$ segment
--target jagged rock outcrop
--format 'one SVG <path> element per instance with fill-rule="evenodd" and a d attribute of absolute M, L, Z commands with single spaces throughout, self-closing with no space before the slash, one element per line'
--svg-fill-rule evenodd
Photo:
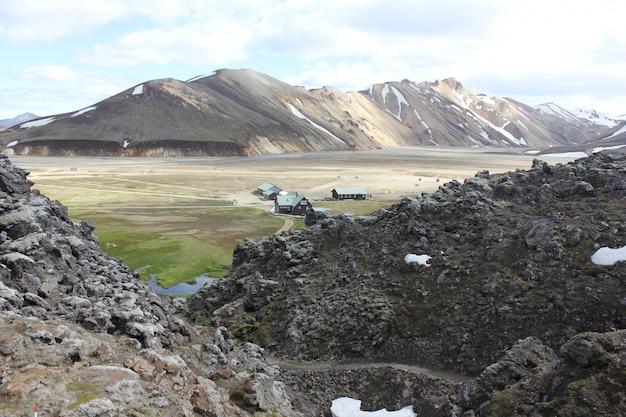
<path fill-rule="evenodd" d="M 281 383 L 274 380 L 279 369 L 265 362 L 262 348 L 252 344 L 238 346 L 231 343 L 227 329 L 194 325 L 185 321 L 186 305 L 183 299 L 162 297 L 141 282 L 136 273 L 119 261 L 102 252 L 93 234 L 94 224 L 88 221 L 78 223 L 71 220 L 65 207 L 33 190 L 26 171 L 13 166 L 5 155 L 0 155 L 0 416 L 27 416 L 36 404 L 43 415 L 87 416 L 194 416 L 241 416 L 268 413 L 272 415 L 297 416 Z M 248 385 L 244 399 L 237 399 L 232 387 L 249 380 L 263 382 Z"/>
<path fill-rule="evenodd" d="M 600 246 L 624 246 L 624 159 L 599 155 L 563 167 L 536 162 L 531 170 L 497 175 L 483 172 L 463 183 L 451 182 L 432 195 L 406 200 L 388 209 L 356 219 L 309 214 L 307 229 L 243 243 L 235 250 L 232 274 L 188 300 L 160 296 L 144 285 L 130 268 L 100 251 L 92 222 L 73 222 L 63 206 L 32 189 L 26 172 L 14 166 L 0 154 L 0 416 L 29 416 L 36 404 L 42 415 L 87 416 L 327 416 L 332 399 L 346 395 L 361 399 L 366 409 L 413 407 L 420 417 L 459 417 L 533 415 L 614 416 L 626 412 L 624 358 L 626 354 L 625 307 L 623 262 L 608 267 L 588 263 L 589 252 Z M 323 359 L 351 358 L 362 360 L 354 365 L 314 362 L 281 367 L 266 361 L 267 349 L 279 355 Z M 362 359 L 429 364 L 477 375 L 464 375 L 366 362 Z M 406 253 L 428 255 L 422 264 L 404 262 Z"/>
<path fill-rule="evenodd" d="M 556 352 L 542 344 L 537 338 L 528 338 L 517 342 L 500 361 L 490 366 L 475 380 L 464 385 L 460 397 L 461 408 L 475 410 L 476 416 L 550 416 L 555 415 L 582 416 L 594 415 L 603 416 L 623 415 L 626 408 L 626 397 L 623 390 L 626 373 L 624 369 L 624 356 L 626 352 L 626 330 L 605 333 L 582 333 L 567 341 Z"/>
<path fill-rule="evenodd" d="M 623 209 L 626 196 L 626 157 L 599 154 L 564 165 L 550 165 L 536 159 L 531 169 L 499 174 L 481 172 L 464 182 L 452 181 L 434 193 L 405 199 L 395 206 L 361 217 L 310 215 L 308 228 L 255 241 L 243 240 L 235 250 L 231 276 L 205 287 L 192 297 L 188 306 L 193 317 L 226 326 L 236 337 L 256 342 L 285 357 L 319 360 L 362 359 L 418 363 L 472 374 L 479 373 L 519 340 L 533 337 L 553 351 L 581 332 L 608 332 L 626 327 L 626 266 L 623 261 L 611 266 L 595 265 L 590 258 L 599 247 L 620 248 L 626 245 L 626 214 Z M 429 256 L 425 264 L 405 262 L 407 254 Z"/>

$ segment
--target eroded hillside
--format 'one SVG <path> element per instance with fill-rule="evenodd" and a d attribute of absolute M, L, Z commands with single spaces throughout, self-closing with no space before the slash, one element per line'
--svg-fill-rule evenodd
<path fill-rule="evenodd" d="M 345 93 L 331 87 L 309 90 L 282 82 L 267 75 L 246 69 L 236 70 L 223 69 L 210 74 L 183 81 L 168 78 L 148 81 L 131 87 L 105 100 L 74 112 L 43 117 L 13 126 L 0 134 L 0 142 L 8 152 L 19 155 L 158 156 L 207 156 L 255 155 L 300 152 L 371 150 L 395 146 L 435 146 L 539 148 L 587 143 L 607 131 L 608 127 L 574 115 L 564 118 L 558 113 L 546 113 L 510 99 L 473 94 L 454 79 L 418 84 L 408 80 L 375 84 L 365 91 Z"/>

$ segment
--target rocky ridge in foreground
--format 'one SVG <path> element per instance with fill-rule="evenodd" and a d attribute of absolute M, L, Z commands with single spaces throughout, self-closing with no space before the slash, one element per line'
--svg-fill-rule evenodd
<path fill-rule="evenodd" d="M 190 299 L 189 308 L 192 317 L 228 327 L 234 337 L 259 344 L 283 357 L 316 361 L 362 360 L 412 363 L 474 375 L 498 376 L 503 382 L 488 382 L 465 401 L 449 399 L 450 404 L 474 410 L 481 415 L 498 415 L 494 401 L 511 401 L 510 408 L 522 404 L 539 413 L 561 407 L 587 410 L 607 408 L 589 400 L 591 405 L 579 405 L 573 393 L 588 389 L 610 396 L 609 388 L 624 386 L 624 333 L 626 325 L 626 262 L 596 266 L 590 258 L 599 247 L 620 248 L 626 246 L 626 158 L 622 155 L 597 154 L 565 165 L 552 166 L 536 159 L 531 169 L 499 174 L 481 172 L 462 183 L 454 181 L 442 186 L 436 193 L 405 199 L 388 209 L 357 218 L 309 213 L 306 229 L 239 244 L 235 251 L 231 275 L 200 290 Z M 530 340 L 541 352 L 546 369 L 539 369 L 537 360 L 520 361 L 523 372 L 502 365 L 490 366 L 521 340 Z M 514 389 L 526 392 L 529 383 L 535 394 L 516 400 L 508 394 L 482 395 L 491 390 L 508 392 L 518 382 L 524 384 Z M 610 377 L 586 380 L 587 376 L 606 371 Z M 406 263 L 407 256 L 427 260 L 426 264 Z M 577 355 L 604 359 L 584 360 Z M 616 401 L 623 413 L 624 400 Z"/>
<path fill-rule="evenodd" d="M 263 239 L 264 251 L 249 240 L 235 253 L 234 274 L 225 284 L 237 277 L 247 296 L 239 302 L 226 302 L 219 307 L 220 315 L 206 315 L 205 305 L 216 305 L 214 298 L 195 297 L 188 305 L 183 299 L 162 297 L 141 282 L 133 270 L 100 251 L 92 222 L 72 222 L 65 207 L 34 190 L 24 171 L 12 165 L 7 157 L 0 154 L 0 416 L 30 416 L 37 405 L 41 416 L 328 416 L 332 399 L 346 395 L 361 399 L 365 409 L 396 409 L 411 404 L 420 417 L 451 416 L 458 417 L 528 415 L 620 415 L 626 413 L 625 386 L 626 331 L 576 334 L 556 347 L 549 338 L 525 337 L 492 354 L 498 361 L 480 370 L 477 377 L 451 378 L 429 372 L 382 364 L 346 366 L 318 363 L 300 363 L 293 367 L 273 365 L 266 360 L 266 349 L 242 339 L 262 326 L 241 327 L 234 314 L 247 321 L 251 312 L 260 310 L 275 294 L 279 284 L 264 268 L 272 268 L 278 274 L 293 274 L 308 262 L 309 244 L 298 241 L 299 232 Z M 620 217 L 608 210 L 597 242 L 623 244 L 623 230 L 613 226 Z M 319 230 L 339 237 L 353 220 L 309 217 L 316 224 L 303 234 Z M 322 316 L 311 316 L 285 346 L 305 356 L 304 339 L 316 335 L 314 322 Z M 620 191 L 621 161 L 597 160 L 585 162 L 591 167 L 611 163 L 615 181 L 593 182 L 595 189 Z M 370 327 L 375 330 L 378 311 L 386 305 L 379 289 L 372 289 L 382 304 L 368 304 L 366 310 L 356 309 L 355 314 L 371 313 Z M 623 305 L 604 305 L 610 315 L 604 324 L 622 328 Z M 327 340 L 330 359 L 339 357 L 338 342 L 360 336 L 349 332 Z M 619 284 L 607 296 L 591 285 L 585 291 L 599 302 L 621 296 Z M 624 276 L 621 265 L 604 268 L 602 277 L 613 283 Z M 313 294 L 305 286 L 309 277 L 301 271 L 289 279 L 306 296 Z M 364 275 L 346 270 L 334 290 L 338 297 L 345 294 L 337 288 Z M 252 260 L 273 262 L 255 272 Z M 351 357 L 368 357 L 357 343 Z M 253 281 L 241 275 L 245 258 Z M 403 204 L 378 214 L 388 219 Z M 267 250 L 276 242 L 285 245 L 279 252 Z M 222 327 L 229 311 L 232 329 Z M 405 266 L 414 278 L 419 267 Z M 334 300 L 318 301 L 320 310 Z M 254 246 L 256 252 L 250 259 L 244 255 Z M 340 256 L 354 256 L 347 246 Z M 455 277 L 447 272 L 439 284 Z M 375 215 L 357 222 L 373 223 Z M 276 343 L 267 345 L 274 352 L 280 351 Z M 296 305 L 301 308 L 315 310 L 315 306 Z M 285 313 L 285 324 L 291 325 L 291 318 Z M 333 323 L 318 321 L 317 328 Z M 190 314 L 200 323 L 188 322 Z M 223 323 L 209 325 L 209 318 Z M 406 362 L 421 359 L 405 356 Z M 381 270 L 395 264 L 380 264 Z M 438 265 L 434 256 L 430 268 Z M 348 267 L 359 267 L 355 260 Z M 455 203 L 446 208 L 454 211 Z"/>
<path fill-rule="evenodd" d="M 88 221 L 77 223 L 70 219 L 65 207 L 32 189 L 26 172 L 12 165 L 5 155 L 0 155 L 0 416 L 30 416 L 34 406 L 38 406 L 42 416 L 217 416 L 273 415 L 294 416 L 300 415 L 291 406 L 281 383 L 274 381 L 279 368 L 266 363 L 261 347 L 252 344 L 232 345 L 226 329 L 189 324 L 185 319 L 186 307 L 185 299 L 162 297 L 142 283 L 134 271 L 102 252 L 93 234 L 94 224 Z"/>

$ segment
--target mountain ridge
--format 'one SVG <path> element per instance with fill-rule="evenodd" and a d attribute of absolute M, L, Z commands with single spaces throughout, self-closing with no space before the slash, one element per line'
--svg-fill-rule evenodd
<path fill-rule="evenodd" d="M 607 132 L 606 118 L 599 119 L 604 123 L 595 123 L 593 118 L 562 117 L 566 112 L 542 111 L 511 99 L 474 94 L 453 78 L 432 82 L 395 81 L 372 85 L 366 90 L 345 93 L 331 86 L 310 90 L 291 85 L 250 69 L 222 69 L 184 81 L 168 78 L 152 80 L 133 86 L 94 105 L 72 112 L 44 117 L 14 126 L 0 134 L 0 142 L 8 152 L 17 154 L 166 156 L 171 155 L 258 155 L 270 153 L 363 150 L 395 146 L 454 146 L 538 148 L 586 143 Z"/>

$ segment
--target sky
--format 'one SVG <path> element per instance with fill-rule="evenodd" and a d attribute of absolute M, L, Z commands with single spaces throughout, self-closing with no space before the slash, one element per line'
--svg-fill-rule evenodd
<path fill-rule="evenodd" d="M 28 112 L 43 116 L 79 110 L 143 82 L 161 78 L 185 80 L 223 68 L 250 68 L 291 84 L 314 88 L 333 86 L 347 92 L 367 89 L 372 84 L 408 79 L 419 83 L 453 77 L 472 92 L 514 99 L 530 105 L 553 102 L 571 111 L 578 108 L 593 109 L 612 117 L 626 114 L 626 2 L 622 0 L 393 0 L 88 0 L 2 0 L 0 7 L 0 120 Z"/>

